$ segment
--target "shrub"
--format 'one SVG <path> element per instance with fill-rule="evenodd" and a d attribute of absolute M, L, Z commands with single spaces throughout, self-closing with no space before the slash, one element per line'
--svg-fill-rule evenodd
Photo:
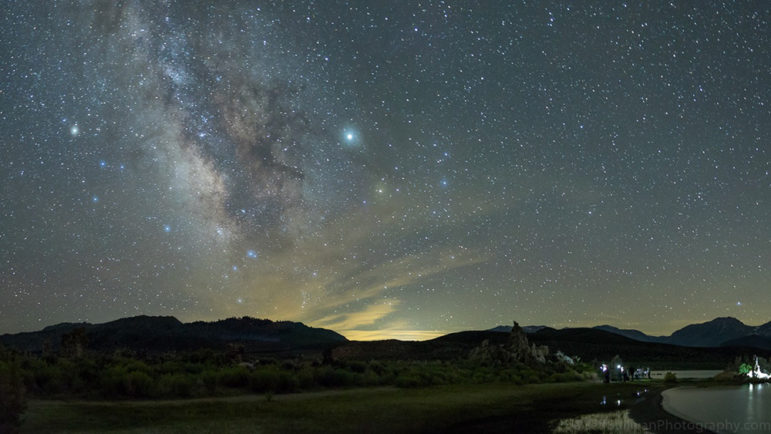
<path fill-rule="evenodd" d="M 397 387 L 404 388 L 412 388 L 419 387 L 424 385 L 421 380 L 418 376 L 412 373 L 406 373 L 396 377 L 395 383 Z"/>
<path fill-rule="evenodd" d="M 152 395 L 152 391 L 154 384 L 153 380 L 147 373 L 139 371 L 133 371 L 124 375 L 123 384 L 125 394 L 130 397 L 148 397 Z"/>
<path fill-rule="evenodd" d="M 320 368 L 316 372 L 316 382 L 321 385 L 327 387 L 339 387 L 354 385 L 354 379 L 353 374 L 342 369 L 334 369 L 328 366 Z"/>
<path fill-rule="evenodd" d="M 524 384 L 528 384 L 535 383 L 539 382 L 539 378 L 538 374 L 531 370 L 522 373 L 522 379 Z"/>
<path fill-rule="evenodd" d="M 224 386 L 241 388 L 249 385 L 249 372 L 246 368 L 238 366 L 240 367 L 231 367 L 222 369 L 219 374 L 220 378 L 219 382 Z"/>
<path fill-rule="evenodd" d="M 279 375 L 273 370 L 261 369 L 252 373 L 249 377 L 249 386 L 253 392 L 273 392 L 277 391 L 279 380 Z"/>
<path fill-rule="evenodd" d="M 194 382 L 191 377 L 183 373 L 176 373 L 174 374 L 168 374 L 161 376 L 158 383 L 161 394 L 170 397 L 178 397 L 185 398 L 193 395 L 194 386 Z"/>
<path fill-rule="evenodd" d="M 370 361 L 369 364 L 369 368 L 379 376 L 383 376 L 386 372 L 386 367 L 381 362 L 377 361 Z"/>
<path fill-rule="evenodd" d="M 669 383 L 676 383 L 677 381 L 676 374 L 675 374 L 672 372 L 667 372 L 664 377 L 664 382 Z"/>
<path fill-rule="evenodd" d="M 218 377 L 216 371 L 208 369 L 201 373 L 200 378 L 203 385 L 205 389 L 207 395 L 212 395 L 216 394 L 217 390 Z"/>
<path fill-rule="evenodd" d="M 569 372 L 559 372 L 551 374 L 548 378 L 548 381 L 553 382 L 562 382 L 577 381 L 581 379 L 581 376 L 573 372 L 567 371 Z"/>
<path fill-rule="evenodd" d="M 293 373 L 289 372 L 278 372 L 278 381 L 276 391 L 278 392 L 285 393 L 292 392 L 298 389 L 299 385 L 298 380 Z"/>
<path fill-rule="evenodd" d="M 12 362 L 0 362 L 0 432 L 6 433 L 13 433 L 18 432 L 21 422 L 21 417 L 26 409 L 26 405 L 23 382 L 18 366 Z"/>
<path fill-rule="evenodd" d="M 381 379 L 373 370 L 367 369 L 365 373 L 361 376 L 362 386 L 374 386 L 382 384 Z"/>
<path fill-rule="evenodd" d="M 101 391 L 104 396 L 108 398 L 120 396 L 124 395 L 124 389 L 123 378 L 127 373 L 124 367 L 112 366 L 102 371 L 100 378 Z"/>
<path fill-rule="evenodd" d="M 106 397 L 147 397 L 152 396 L 154 384 L 152 377 L 147 373 L 140 371 L 128 371 L 125 366 L 111 366 L 103 371 L 100 380 L 102 394 Z"/>
<path fill-rule="evenodd" d="M 298 385 L 298 387 L 304 390 L 310 389 L 316 386 L 312 369 L 310 368 L 303 368 L 296 374 L 296 378 Z"/>
<path fill-rule="evenodd" d="M 39 392 L 48 397 L 69 391 L 70 386 L 75 380 L 76 374 L 71 363 L 65 359 L 59 359 L 59 361 L 51 364 L 44 363 L 34 370 L 33 375 L 35 386 L 35 391 Z"/>
<path fill-rule="evenodd" d="M 352 362 L 348 362 L 348 367 L 347 365 L 348 370 L 349 370 L 356 373 L 364 373 L 367 367 L 367 366 L 364 362 L 356 361 L 350 361 Z"/>

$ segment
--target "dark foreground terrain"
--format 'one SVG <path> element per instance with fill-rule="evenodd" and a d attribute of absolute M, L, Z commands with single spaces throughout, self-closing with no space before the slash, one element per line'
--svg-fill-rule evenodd
<path fill-rule="evenodd" d="M 643 379 L 621 383 L 635 367 L 729 369 L 724 381 L 738 381 L 735 374 L 755 361 L 767 370 L 766 353 L 745 347 L 697 348 L 638 341 L 599 329 L 541 329 L 529 334 L 515 323 L 509 332 L 467 331 L 419 342 L 394 341 L 352 342 L 333 332 L 293 323 L 246 318 L 184 324 L 171 317 L 136 317 L 99 325 L 69 324 L 49 327 L 39 332 L 2 336 L 0 348 L 0 432 L 185 432 L 553 432 L 689 432 L 686 424 L 660 410 L 659 392 L 671 384 Z M 599 383 L 603 371 L 614 383 Z"/>
<path fill-rule="evenodd" d="M 21 433 L 78 432 L 112 432 L 195 433 L 218 432 L 246 433 L 259 432 L 428 432 L 550 432 L 560 420 L 583 414 L 629 409 L 641 420 L 653 426 L 660 415 L 654 406 L 646 406 L 645 402 L 654 402 L 661 385 L 630 384 L 577 383 L 523 385 L 495 384 L 457 385 L 410 389 L 388 387 L 331 391 L 281 395 L 249 395 L 225 398 L 159 401 L 61 401 L 31 400 Z"/>

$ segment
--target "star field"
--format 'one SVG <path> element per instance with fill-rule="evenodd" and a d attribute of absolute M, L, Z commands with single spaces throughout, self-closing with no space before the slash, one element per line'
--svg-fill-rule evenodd
<path fill-rule="evenodd" d="M 771 311 L 771 212 L 769 3 L 763 1 L 645 2 L 313 2 L 168 2 L 3 2 L 0 28 L 0 332 L 32 330 L 63 321 L 102 322 L 134 314 L 173 315 L 185 321 L 241 316 L 294 320 L 337 330 L 350 338 L 424 338 L 448 331 L 485 328 L 512 322 L 566 326 L 608 324 L 667 334 L 682 325 L 730 315 L 752 325 L 767 322 Z"/>

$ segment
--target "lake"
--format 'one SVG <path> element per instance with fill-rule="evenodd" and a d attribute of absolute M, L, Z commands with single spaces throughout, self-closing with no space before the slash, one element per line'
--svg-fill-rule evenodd
<path fill-rule="evenodd" d="M 652 370 L 651 373 L 651 378 L 656 379 L 663 379 L 667 372 L 673 372 L 678 379 L 706 379 L 711 378 L 723 372 L 722 370 Z"/>
<path fill-rule="evenodd" d="M 680 387 L 667 390 L 662 393 L 664 410 L 683 419 L 699 424 L 708 429 L 720 433 L 748 433 L 767 432 L 771 431 L 771 384 L 747 384 L 749 385 L 701 388 L 693 387 Z"/>

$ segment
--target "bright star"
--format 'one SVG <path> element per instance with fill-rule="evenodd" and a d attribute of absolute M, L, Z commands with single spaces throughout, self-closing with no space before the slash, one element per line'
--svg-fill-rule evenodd
<path fill-rule="evenodd" d="M 357 135 L 355 131 L 347 129 L 343 131 L 342 137 L 347 144 L 349 145 L 353 145 L 357 143 L 358 143 L 358 139 Z"/>
<path fill-rule="evenodd" d="M 167 224 L 163 226 L 163 231 L 167 233 L 171 232 L 171 226 Z"/>
<path fill-rule="evenodd" d="M 253 259 L 256 259 L 258 256 L 257 252 L 253 250 L 247 250 L 246 256 Z"/>
<path fill-rule="evenodd" d="M 70 127 L 70 133 L 74 138 L 74 136 L 78 136 L 80 131 L 79 128 L 80 127 L 76 124 L 75 124 Z"/>

